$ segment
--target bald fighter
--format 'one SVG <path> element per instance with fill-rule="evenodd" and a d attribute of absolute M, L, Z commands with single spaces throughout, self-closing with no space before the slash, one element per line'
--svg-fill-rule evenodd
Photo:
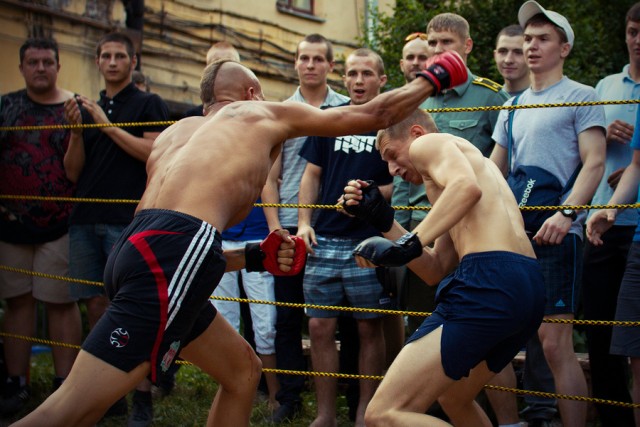
<path fill-rule="evenodd" d="M 377 143 L 383 159 L 387 161 L 392 174 L 417 185 L 424 185 L 428 198 L 433 204 L 432 212 L 409 234 L 394 219 L 393 212 L 373 183 L 352 179 L 345 188 L 346 211 L 372 222 L 386 237 L 372 237 L 362 242 L 354 251 L 358 265 L 367 267 L 407 265 L 427 283 L 439 283 L 435 310 L 414 333 L 392 364 L 367 408 L 365 420 L 367 426 L 412 425 L 444 426 L 449 424 L 424 413 L 437 399 L 455 426 L 492 426 L 490 420 L 474 400 L 486 383 L 509 363 L 540 325 L 544 310 L 544 283 L 532 246 L 525 232 L 521 215 L 513 194 L 496 166 L 468 141 L 450 134 L 440 133 L 428 113 L 418 110 L 407 119 L 378 133 Z"/>
<path fill-rule="evenodd" d="M 427 96 L 467 80 L 466 69 L 458 55 L 449 54 L 434 59 L 413 83 L 381 95 L 366 104 L 322 110 L 300 103 L 264 102 L 260 82 L 249 69 L 233 61 L 214 62 L 205 69 L 201 83 L 201 96 L 207 116 L 183 119 L 166 130 L 155 140 L 147 165 L 148 182 L 134 219 L 112 251 L 105 272 L 105 284 L 112 302 L 108 310 L 86 340 L 67 379 L 57 391 L 16 425 L 81 426 L 95 424 L 113 403 L 132 389 L 148 374 L 154 382 L 158 370 L 167 370 L 178 355 L 198 366 L 219 384 L 207 421 L 207 425 L 226 426 L 248 425 L 253 400 L 261 372 L 261 364 L 253 350 L 221 316 L 217 316 L 208 299 L 225 270 L 263 267 L 275 273 L 295 272 L 305 255 L 284 232 L 272 237 L 276 243 L 266 241 L 257 249 L 223 253 L 219 231 L 236 224 L 248 214 L 263 188 L 267 175 L 285 140 L 304 135 L 336 136 L 364 132 L 390 125 L 409 115 Z"/>

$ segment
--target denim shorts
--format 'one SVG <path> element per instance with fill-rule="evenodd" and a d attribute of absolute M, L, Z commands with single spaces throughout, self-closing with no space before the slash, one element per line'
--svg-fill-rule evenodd
<path fill-rule="evenodd" d="M 103 275 L 108 256 L 126 225 L 118 224 L 94 224 L 86 225 L 70 225 L 69 232 L 69 274 L 71 278 L 100 282 L 103 282 Z M 106 295 L 103 286 L 97 286 L 78 283 L 70 283 L 70 295 L 76 299 L 86 299 Z"/>

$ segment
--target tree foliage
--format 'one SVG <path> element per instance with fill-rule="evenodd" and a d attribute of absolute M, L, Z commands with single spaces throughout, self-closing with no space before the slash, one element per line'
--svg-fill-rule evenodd
<path fill-rule="evenodd" d="M 503 27 L 517 22 L 517 12 L 523 1 L 507 0 L 463 0 L 453 1 L 415 0 L 398 0 L 392 16 L 373 12 L 369 31 L 362 41 L 367 46 L 379 52 L 384 59 L 390 87 L 397 87 L 405 82 L 398 67 L 405 36 L 416 31 L 424 32 L 429 19 L 439 13 L 448 12 L 457 13 L 468 20 L 474 45 L 467 64 L 474 74 L 502 82 L 494 63 L 493 56 L 496 35 Z M 576 36 L 573 50 L 565 63 L 564 74 L 573 79 L 592 86 L 606 75 L 619 72 L 628 61 L 625 39 L 625 15 L 633 2 L 621 0 L 546 0 L 539 2 L 547 9 L 554 10 L 565 16 L 571 24 Z"/>

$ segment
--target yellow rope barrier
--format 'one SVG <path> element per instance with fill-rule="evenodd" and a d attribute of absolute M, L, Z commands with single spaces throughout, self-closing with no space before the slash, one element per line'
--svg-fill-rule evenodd
<path fill-rule="evenodd" d="M 21 200 L 42 201 L 65 202 L 88 203 L 124 203 L 137 204 L 140 200 L 126 199 L 110 199 L 50 196 L 20 195 L 14 195 L 0 194 L 0 200 Z M 590 205 L 560 205 L 538 206 L 521 206 L 520 209 L 524 211 L 537 210 L 554 210 L 571 209 L 578 210 L 601 209 L 640 209 L 640 203 L 626 204 L 602 205 L 598 204 Z M 343 206 L 339 204 L 334 205 L 312 204 L 291 204 L 269 203 L 254 203 L 255 207 L 295 208 L 322 209 L 339 209 Z M 430 210 L 432 206 L 391 206 L 396 210 Z"/>
<path fill-rule="evenodd" d="M 574 400 L 577 401 L 631 408 L 640 408 L 640 404 L 635 404 L 581 396 L 565 395 L 543 392 L 518 389 L 492 385 L 485 385 L 484 388 L 494 390 L 513 393 L 517 395 L 528 395 L 556 399 Z M 385 376 L 336 373 L 326 372 L 285 370 L 279 369 L 263 368 L 262 371 L 266 373 L 273 373 L 277 374 L 316 377 L 343 378 L 373 380 L 381 381 Z M 0 336 L 7 338 L 19 339 L 35 343 L 51 346 L 56 346 L 76 349 L 80 349 L 80 346 L 56 341 L 15 334 L 4 332 L 0 332 Z M 193 365 L 188 361 L 177 361 L 177 363 L 185 365 Z"/>
<path fill-rule="evenodd" d="M 431 312 L 406 311 L 385 309 L 363 308 L 340 306 L 326 306 L 302 303 L 291 303 L 230 297 L 216 296 L 211 296 L 210 299 L 231 302 L 255 304 L 263 304 L 303 309 L 308 308 L 349 312 L 368 312 L 389 315 L 403 315 L 421 317 L 427 317 L 431 315 Z M 544 318 L 542 323 L 565 324 L 599 326 L 614 326 L 633 327 L 640 326 L 640 321 L 612 321 L 569 319 L 564 319 Z M 95 286 L 105 286 L 100 282 L 92 281 L 38 272 L 2 265 L 0 265 L 0 270 L 8 271 L 21 274 L 29 275 L 56 280 L 83 284 Z"/>
<path fill-rule="evenodd" d="M 425 109 L 426 112 L 433 113 L 466 112 L 489 111 L 523 109 L 551 108 L 566 107 L 583 107 L 601 105 L 619 105 L 636 104 L 640 103 L 640 99 L 633 99 L 629 100 L 593 101 L 580 102 L 537 104 L 527 104 L 509 105 L 447 108 Z M 118 127 L 164 126 L 168 126 L 177 122 L 173 120 L 168 121 L 134 122 L 109 123 L 99 124 L 69 124 L 47 125 L 15 126 L 6 126 L 0 127 L 0 131 L 32 131 L 53 129 L 53 130 L 76 129 Z"/>

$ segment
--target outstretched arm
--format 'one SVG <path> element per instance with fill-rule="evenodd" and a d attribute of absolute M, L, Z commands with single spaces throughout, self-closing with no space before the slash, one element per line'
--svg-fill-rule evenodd
<path fill-rule="evenodd" d="M 399 88 L 389 91 L 377 96 L 373 100 L 361 105 L 352 105 L 324 110 L 319 110 L 307 105 L 299 103 L 283 103 L 278 109 L 274 108 L 277 120 L 287 122 L 290 128 L 288 138 L 299 136 L 317 135 L 322 136 L 337 136 L 360 133 L 385 128 L 402 120 L 418 108 L 425 99 L 441 90 L 461 84 L 467 80 L 467 67 L 456 52 L 446 52 L 432 58 L 427 65 L 427 69 L 419 73 L 419 78 Z"/>

